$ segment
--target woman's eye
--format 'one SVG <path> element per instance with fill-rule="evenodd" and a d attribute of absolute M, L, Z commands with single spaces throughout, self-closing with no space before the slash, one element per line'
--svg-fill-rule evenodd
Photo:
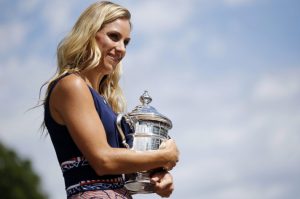
<path fill-rule="evenodd" d="M 125 40 L 124 43 L 125 47 L 129 44 L 129 40 Z"/>
<path fill-rule="evenodd" d="M 119 40 L 119 35 L 114 33 L 112 33 L 108 35 L 110 39 L 116 42 Z"/>

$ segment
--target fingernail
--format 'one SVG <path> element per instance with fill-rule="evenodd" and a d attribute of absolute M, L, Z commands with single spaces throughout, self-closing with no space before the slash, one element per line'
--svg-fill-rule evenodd
<path fill-rule="evenodd" d="M 150 179 L 156 182 L 160 179 L 157 177 L 153 177 Z"/>

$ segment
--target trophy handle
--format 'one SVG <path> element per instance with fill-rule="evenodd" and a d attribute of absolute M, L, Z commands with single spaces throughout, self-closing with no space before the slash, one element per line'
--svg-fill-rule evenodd
<path fill-rule="evenodd" d="M 127 144 L 126 139 L 126 138 L 122 129 L 121 124 L 122 119 L 124 115 L 125 114 L 120 113 L 120 115 L 119 113 L 116 120 L 116 124 L 117 128 L 122 140 L 122 144 L 128 149 L 130 149 L 130 146 Z"/>

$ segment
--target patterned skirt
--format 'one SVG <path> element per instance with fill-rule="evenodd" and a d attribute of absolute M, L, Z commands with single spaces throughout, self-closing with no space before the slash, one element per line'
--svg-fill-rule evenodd
<path fill-rule="evenodd" d="M 103 190 L 87 191 L 76 194 L 69 197 L 67 198 L 70 199 L 132 199 L 132 197 L 130 193 L 124 188 L 120 188 L 122 189 L 107 190 Z"/>

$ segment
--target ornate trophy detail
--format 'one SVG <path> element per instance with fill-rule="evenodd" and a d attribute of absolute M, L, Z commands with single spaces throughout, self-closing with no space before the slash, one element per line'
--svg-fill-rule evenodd
<path fill-rule="evenodd" d="M 149 105 L 152 99 L 146 90 L 140 98 L 142 105 L 136 106 L 132 112 L 124 114 L 119 114 L 116 122 L 118 130 L 121 136 L 123 145 L 127 148 L 137 151 L 141 151 L 158 150 L 161 143 L 166 140 L 169 139 L 168 130 L 172 128 L 172 122 L 166 117 L 158 112 L 156 109 Z M 130 191 L 137 193 L 154 193 L 154 187 L 150 180 L 150 176 L 154 171 L 144 171 L 131 174 L 125 174 L 125 187 Z M 129 146 L 126 141 L 125 136 L 121 127 L 122 117 L 128 123 L 133 132 L 131 135 L 133 139 L 132 146 Z"/>

